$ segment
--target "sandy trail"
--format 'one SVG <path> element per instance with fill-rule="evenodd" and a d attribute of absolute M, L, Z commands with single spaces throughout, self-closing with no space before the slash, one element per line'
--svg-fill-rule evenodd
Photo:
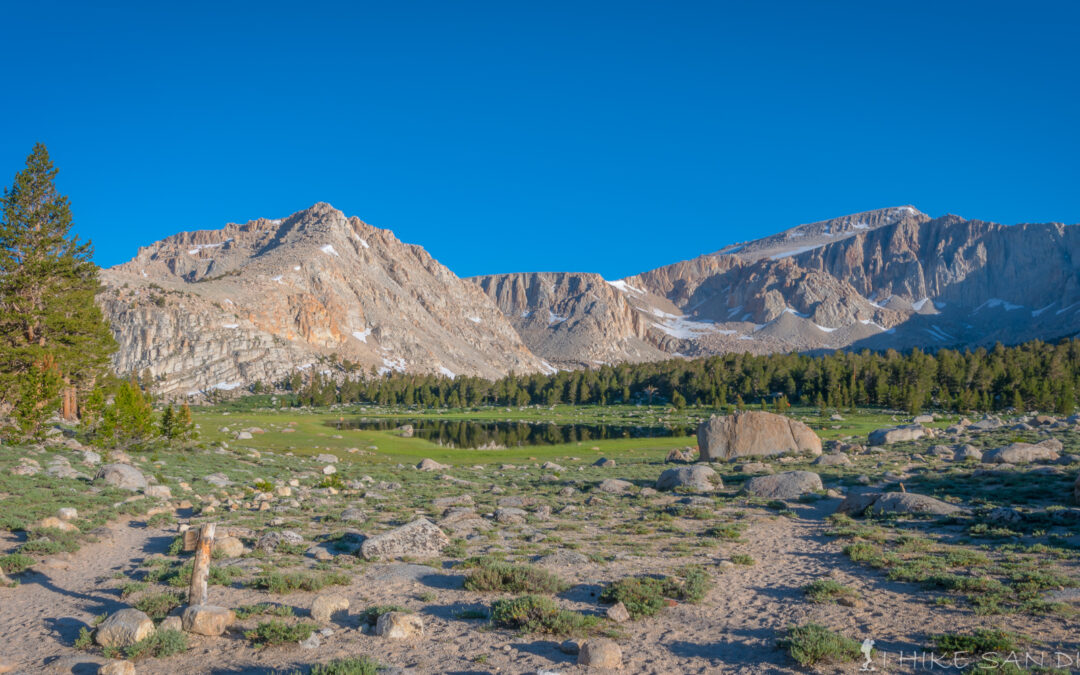
<path fill-rule="evenodd" d="M 96 530 L 98 541 L 86 544 L 74 554 L 61 554 L 39 564 L 19 577 L 20 585 L 12 589 L 0 589 L 0 644 L 4 645 L 0 662 L 12 664 L 25 673 L 48 672 L 66 673 L 93 672 L 102 659 L 79 652 L 71 647 L 81 627 L 88 626 L 95 616 L 113 612 L 128 606 L 120 600 L 118 588 L 103 588 L 103 582 L 110 579 L 114 573 L 131 569 L 152 553 L 165 553 L 174 536 L 163 531 L 147 528 L 137 521 L 121 521 Z"/>
<path fill-rule="evenodd" d="M 631 672 L 746 673 L 806 673 L 777 644 L 788 626 L 817 622 L 856 640 L 875 640 L 874 665 L 881 672 L 916 672 L 914 655 L 928 653 L 930 635 L 941 633 L 969 633 L 989 623 L 958 603 L 958 607 L 938 606 L 934 600 L 942 594 L 925 592 L 916 584 L 889 581 L 882 572 L 854 563 L 842 552 L 843 542 L 825 534 L 830 527 L 825 518 L 837 508 L 835 500 L 824 500 L 811 505 L 793 505 L 799 519 L 760 517 L 744 534 L 747 543 L 724 546 L 731 553 L 749 553 L 757 562 L 752 566 L 734 566 L 716 577 L 716 586 L 702 605 L 682 605 L 660 616 L 658 622 L 642 622 L 629 643 L 661 645 L 651 656 L 628 659 Z M 1051 616 L 1020 615 L 1008 616 L 1008 629 L 1047 640 L 1037 651 L 1050 659 L 1056 648 L 1066 653 L 1076 653 L 1075 634 L 1070 631 L 1078 622 Z M 858 607 L 809 603 L 801 587 L 827 576 L 857 590 L 863 601 Z M 814 672 L 855 672 L 862 663 L 837 665 L 819 664 Z"/>
<path fill-rule="evenodd" d="M 757 517 L 743 535 L 745 543 L 722 545 L 723 557 L 733 553 L 750 554 L 756 561 L 753 566 L 737 565 L 715 576 L 715 587 L 702 605 L 681 605 L 653 619 L 629 625 L 630 644 L 655 644 L 659 649 L 627 654 L 628 671 L 645 673 L 802 672 L 775 644 L 785 626 L 805 621 L 811 609 L 803 599 L 802 586 L 829 573 L 834 563 L 833 556 L 824 550 L 823 518 L 831 509 L 827 507 L 797 507 L 800 519 Z"/>
<path fill-rule="evenodd" d="M 940 632 L 967 632 L 987 622 L 969 610 L 935 606 L 933 594 L 921 593 L 916 585 L 887 581 L 882 573 L 852 563 L 841 552 L 841 544 L 825 534 L 836 500 L 792 505 L 799 518 L 773 517 L 759 511 L 752 515 L 742 543 L 724 543 L 711 554 L 715 562 L 737 553 L 749 554 L 757 561 L 751 566 L 711 567 L 716 584 L 701 605 L 681 604 L 652 617 L 620 625 L 625 673 L 805 673 L 776 643 L 789 625 L 816 621 L 857 640 L 873 638 L 878 649 L 893 655 L 926 647 L 929 635 Z M 480 630 L 484 621 L 455 619 L 453 609 L 487 606 L 493 598 L 460 589 L 460 572 L 393 563 L 370 565 L 347 587 L 335 590 L 350 598 L 353 615 L 337 625 L 319 649 L 277 648 L 252 651 L 237 629 L 220 638 L 192 638 L 189 652 L 166 659 L 140 661 L 140 673 L 260 673 L 365 653 L 388 665 L 404 666 L 416 673 L 521 673 L 549 670 L 567 675 L 585 673 L 552 637 Z M 128 606 L 110 582 L 114 573 L 134 569 L 148 554 L 165 551 L 173 535 L 129 522 L 114 525 L 67 560 L 53 560 L 24 575 L 20 587 L 0 591 L 0 662 L 16 663 L 19 672 L 93 673 L 102 659 L 71 648 L 79 630 L 96 616 Z M 661 555 L 648 557 L 624 556 L 604 565 L 591 563 L 554 570 L 577 586 L 561 596 L 581 611 L 599 611 L 595 596 L 603 582 L 631 575 L 664 572 L 680 565 L 677 558 Z M 395 642 L 361 632 L 355 612 L 374 604 L 410 603 L 425 590 L 438 596 L 421 610 L 428 634 L 420 641 Z M 292 605 L 304 620 L 313 594 L 299 593 L 273 597 L 244 587 L 214 587 L 215 603 L 233 607 L 268 600 Z M 808 603 L 801 589 L 805 584 L 828 575 L 857 590 L 865 602 L 859 607 Z M 1061 644 L 1061 618 L 1010 615 L 1010 629 Z M 854 672 L 859 664 L 818 667 L 815 672 Z M 896 663 L 876 663 L 880 672 L 912 672 Z"/>

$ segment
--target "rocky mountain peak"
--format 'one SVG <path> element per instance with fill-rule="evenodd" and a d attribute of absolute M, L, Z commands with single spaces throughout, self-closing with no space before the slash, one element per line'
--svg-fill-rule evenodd
<path fill-rule="evenodd" d="M 323 372 L 339 378 L 350 368 L 377 374 L 408 372 L 497 377 L 512 371 L 520 373 L 742 351 L 758 352 L 963 346 L 1070 336 L 1080 331 L 1080 229 L 1056 223 L 1007 226 L 949 215 L 933 219 L 911 206 L 878 209 L 799 226 L 612 282 L 592 273 L 519 273 L 460 279 L 420 247 L 401 242 L 391 233 L 319 203 L 282 219 L 258 219 L 217 229 L 178 233 L 141 249 L 133 260 L 102 272 L 105 290 L 99 297 L 122 347 L 115 361 L 120 373 L 151 371 L 161 393 L 173 396 L 243 387 L 256 381 L 277 382 L 294 372 Z"/>
<path fill-rule="evenodd" d="M 116 362 L 119 372 L 148 371 L 159 381 L 159 392 L 172 395 L 245 386 L 255 381 L 277 382 L 293 372 L 311 369 L 340 374 L 347 363 L 373 373 L 406 372 L 500 376 L 512 370 L 520 373 L 551 369 L 524 346 L 516 331 L 484 293 L 437 262 L 420 247 L 402 243 L 390 232 L 346 216 L 328 204 L 320 203 L 282 219 L 259 219 L 222 228 L 177 234 L 141 249 L 136 259 L 102 272 L 106 290 L 100 298 L 122 346 Z"/>
<path fill-rule="evenodd" d="M 906 223 L 919 223 L 927 221 L 929 216 L 908 205 L 863 212 L 797 226 L 761 239 L 733 244 L 717 251 L 715 255 L 735 255 L 746 260 L 765 258 L 777 259 L 798 254 L 821 247 L 840 240 L 878 229 Z"/>
<path fill-rule="evenodd" d="M 758 352 L 831 350 L 841 348 L 936 348 L 1074 335 L 1080 330 L 1080 270 L 1073 261 L 1080 259 L 1080 227 L 1055 224 L 998 225 L 951 215 L 933 219 L 909 205 L 864 212 L 798 226 L 761 239 L 727 246 L 718 251 L 613 282 L 625 302 L 605 302 L 603 315 L 620 306 L 620 321 L 605 320 L 610 332 L 601 342 L 597 330 L 580 331 L 585 321 L 560 323 L 557 330 L 516 324 L 527 345 L 556 364 L 576 337 L 596 351 L 606 347 L 611 361 L 663 358 L 654 354 L 695 356 L 740 351 Z M 557 306 L 569 297 L 551 293 L 514 304 L 514 312 L 531 312 L 542 304 Z M 498 284 L 484 282 L 483 287 L 503 306 Z M 618 345 L 634 344 L 633 351 Z"/>

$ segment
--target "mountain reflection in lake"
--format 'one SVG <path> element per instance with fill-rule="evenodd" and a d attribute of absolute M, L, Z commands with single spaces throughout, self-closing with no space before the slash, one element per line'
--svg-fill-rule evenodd
<path fill-rule="evenodd" d="M 394 419 L 360 418 L 340 421 L 336 420 L 328 421 L 327 425 L 342 430 L 370 430 L 389 431 L 408 426 L 412 428 L 412 435 L 446 447 L 481 449 L 588 442 L 609 439 L 667 437 L 690 435 L 695 432 L 692 428 L 675 426 L 648 426 L 589 424 L 561 424 L 538 422 L 478 420 Z"/>

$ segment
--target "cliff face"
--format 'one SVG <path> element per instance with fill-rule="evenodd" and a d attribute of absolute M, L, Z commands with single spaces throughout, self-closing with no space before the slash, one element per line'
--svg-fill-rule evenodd
<path fill-rule="evenodd" d="M 527 346 L 535 353 L 551 363 L 563 367 L 589 367 L 604 363 L 648 361 L 666 357 L 648 338 L 648 322 L 623 293 L 596 274 L 554 273 L 530 273 L 483 276 L 472 279 L 495 303 L 518 332 Z"/>
<path fill-rule="evenodd" d="M 1077 300 L 1077 256 L 1080 252 L 1080 228 L 1058 224 L 1028 224 L 1009 226 L 946 216 L 923 223 L 883 229 L 795 257 L 799 264 L 807 268 L 818 269 L 848 281 L 860 292 L 881 297 L 900 296 L 912 299 L 930 298 L 936 301 L 974 307 L 992 298 L 1007 299 L 1013 304 L 1044 306 L 1052 301 L 1065 299 L 1067 304 Z"/>
<path fill-rule="evenodd" d="M 1080 237 L 1080 227 L 1055 224 L 1005 226 L 949 216 L 933 219 L 909 206 L 860 213 L 796 227 L 763 239 L 733 244 L 713 253 L 659 268 L 607 284 L 625 299 L 625 305 L 606 299 L 600 312 L 614 339 L 593 328 L 578 335 L 596 351 L 606 348 L 619 352 L 618 345 L 632 336 L 661 354 L 641 358 L 715 354 L 731 351 L 772 352 L 864 348 L 958 347 L 1073 335 L 1080 330 Z M 528 312 L 562 305 L 570 296 L 563 285 L 549 283 L 542 294 L 517 293 L 509 304 L 501 288 L 512 279 L 531 279 L 531 275 L 503 275 L 478 281 L 505 312 Z M 533 324 L 525 328 L 511 317 L 529 348 L 558 364 L 566 350 L 560 331 L 573 331 L 573 326 Z M 597 309 L 580 303 L 576 307 L 580 325 Z M 638 360 L 623 348 L 621 360 Z"/>
<path fill-rule="evenodd" d="M 521 273 L 460 279 L 421 249 L 321 203 L 282 220 L 264 220 L 175 235 L 142 249 L 133 260 L 101 273 L 106 288 L 99 298 L 121 345 L 115 364 L 120 373 L 151 371 L 162 394 L 180 396 L 212 389 L 237 390 L 257 381 L 272 383 L 309 368 L 340 376 L 346 361 L 374 374 L 395 371 L 492 377 L 520 373 L 742 351 L 761 353 L 800 350 L 962 347 L 1072 336 L 1080 331 L 1080 226 L 1053 224 L 1002 225 L 947 216 L 933 219 L 908 206 L 866 212 L 795 227 L 762 239 L 733 244 L 718 251 L 612 282 L 592 273 Z"/>
<path fill-rule="evenodd" d="M 279 221 L 262 219 L 217 230 L 182 233 L 141 249 L 135 259 L 101 273 L 105 289 L 99 298 L 121 346 L 115 362 L 119 373 L 149 370 L 162 394 L 181 395 L 208 389 L 235 389 L 256 381 L 275 382 L 298 370 L 317 369 L 336 374 L 345 359 L 373 372 L 397 371 L 497 377 L 510 372 L 534 372 L 550 368 L 526 348 L 515 330 L 480 289 L 454 275 L 421 248 L 398 241 L 393 234 L 349 217 L 323 203 Z"/>

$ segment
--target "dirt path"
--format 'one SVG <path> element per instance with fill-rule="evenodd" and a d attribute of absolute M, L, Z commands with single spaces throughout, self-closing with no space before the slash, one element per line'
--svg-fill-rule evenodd
<path fill-rule="evenodd" d="M 785 654 L 777 649 L 776 640 L 785 626 L 805 621 L 808 611 L 800 589 L 803 585 L 830 572 L 832 560 L 823 548 L 821 512 L 813 507 L 800 507 L 800 519 L 759 517 L 743 534 L 745 543 L 723 544 L 721 560 L 735 553 L 751 555 L 755 565 L 724 566 L 724 573 L 715 576 L 716 584 L 704 603 L 697 605 L 681 605 L 654 618 L 628 625 L 629 644 L 655 645 L 659 648 L 626 653 L 628 671 L 645 673 L 800 672 Z"/>
<path fill-rule="evenodd" d="M 744 534 L 745 543 L 725 546 L 727 553 L 747 553 L 757 561 L 751 566 L 734 566 L 716 577 L 716 586 L 703 605 L 681 605 L 652 621 L 641 622 L 638 631 L 631 628 L 629 644 L 660 646 L 628 657 L 630 673 L 804 673 L 777 644 L 788 626 L 817 622 L 856 640 L 874 639 L 877 652 L 873 660 L 878 672 L 915 672 L 914 655 L 926 655 L 931 634 L 969 632 L 991 623 L 966 608 L 935 605 L 938 594 L 924 592 L 915 584 L 888 581 L 883 573 L 851 562 L 841 551 L 842 544 L 824 533 L 830 528 L 825 518 L 836 509 L 836 501 L 826 500 L 813 505 L 795 505 L 799 519 L 761 517 Z M 1048 640 L 1041 650 L 1052 656 L 1054 649 L 1075 653 L 1075 622 L 1052 616 L 1010 615 L 1008 629 Z M 827 576 L 857 590 L 863 601 L 856 607 L 808 602 L 801 587 Z M 819 665 L 814 672 L 855 672 L 860 664 Z"/>
<path fill-rule="evenodd" d="M 873 638 L 879 651 L 893 655 L 890 663 L 875 662 L 878 672 L 912 672 L 894 661 L 897 653 L 923 649 L 934 632 L 966 632 L 987 622 L 969 610 L 934 605 L 934 595 L 920 592 L 918 586 L 887 581 L 881 573 L 852 563 L 840 552 L 841 545 L 826 534 L 826 516 L 836 508 L 835 500 L 793 506 L 799 518 L 773 517 L 758 511 L 739 543 L 725 543 L 713 550 L 717 563 L 737 553 L 752 555 L 756 564 L 712 567 L 715 586 L 701 605 L 680 604 L 653 617 L 621 625 L 624 673 L 804 673 L 776 643 L 789 625 L 816 621 L 855 639 Z M 461 590 L 458 573 L 399 563 L 367 566 L 350 586 L 335 590 L 349 597 L 354 611 L 376 604 L 413 604 L 421 593 L 436 595 L 421 609 L 427 632 L 421 643 L 389 641 L 359 631 L 356 614 L 338 625 L 319 649 L 282 648 L 254 650 L 234 631 L 220 638 L 193 638 L 189 652 L 162 660 L 151 659 L 138 664 L 141 673 L 259 673 L 363 654 L 417 673 L 522 673 L 543 670 L 576 675 L 586 672 L 549 637 L 482 630 L 483 621 L 457 619 L 455 609 L 486 606 L 492 599 Z M 125 607 L 110 577 L 133 569 L 149 554 L 165 551 L 173 535 L 129 522 L 116 524 L 71 557 L 49 561 L 22 576 L 20 587 L 0 590 L 0 663 L 11 663 L 24 673 L 94 673 L 102 658 L 77 652 L 71 646 L 78 634 L 95 616 Z M 582 611 L 597 611 L 595 592 L 605 580 L 664 571 L 677 565 L 677 557 L 621 556 L 605 565 L 590 563 L 557 570 L 577 586 L 563 596 Z M 830 576 L 858 591 L 865 602 L 857 607 L 808 603 L 801 589 L 809 582 Z M 305 619 L 313 593 L 268 597 L 265 593 L 242 587 L 214 587 L 216 601 L 229 607 L 269 600 L 289 604 Z M 1064 623 L 1058 617 L 1009 616 L 1010 629 L 1060 642 Z M 860 664 L 819 667 L 816 672 L 855 672 Z"/>
<path fill-rule="evenodd" d="M 61 673 L 93 672 L 102 659 L 84 654 L 72 648 L 81 627 L 88 626 L 95 616 L 116 611 L 128 606 L 120 600 L 118 589 L 103 587 L 103 582 L 111 578 L 114 573 L 128 570 L 137 565 L 149 554 L 165 552 L 174 537 L 163 531 L 147 528 L 137 521 L 113 523 L 97 532 L 98 541 L 86 544 L 74 554 L 61 554 L 44 561 L 19 577 L 20 585 L 10 589 L 0 589 L 0 644 L 4 645 L 0 662 L 14 665 L 20 673 L 52 672 Z"/>

